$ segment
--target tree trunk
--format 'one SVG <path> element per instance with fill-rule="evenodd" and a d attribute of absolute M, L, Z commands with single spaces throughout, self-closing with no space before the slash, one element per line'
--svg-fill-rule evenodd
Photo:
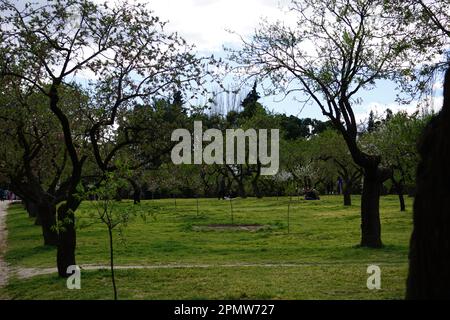
<path fill-rule="evenodd" d="M 262 196 L 258 183 L 261 173 L 261 164 L 258 160 L 256 173 L 255 175 L 252 179 L 251 182 L 254 193 L 256 198 L 262 198 Z"/>
<path fill-rule="evenodd" d="M 406 206 L 403 192 L 398 194 L 399 198 L 400 206 L 400 210 L 401 212 L 405 212 L 406 210 Z"/>
<path fill-rule="evenodd" d="M 240 197 L 242 198 L 246 198 L 246 194 L 244 184 L 242 181 L 238 180 L 238 192 Z"/>
<path fill-rule="evenodd" d="M 256 180 L 252 180 L 252 185 L 254 192 L 256 198 L 262 198 L 262 197 L 260 189 L 258 185 L 258 181 Z"/>
<path fill-rule="evenodd" d="M 406 210 L 406 206 L 404 196 L 404 187 L 402 182 L 401 181 L 397 181 L 393 176 L 391 179 L 395 188 L 396 193 L 398 194 L 400 206 L 400 210 L 401 212 L 405 212 Z"/>
<path fill-rule="evenodd" d="M 56 226 L 56 209 L 54 205 L 50 203 L 43 203 L 38 206 L 39 210 L 38 216 L 40 217 L 42 228 L 42 232 L 44 240 L 44 245 L 57 246 L 58 242 L 58 234 L 55 228 Z"/>
<path fill-rule="evenodd" d="M 109 226 L 108 231 L 109 236 L 110 252 L 110 263 L 111 277 L 113 286 L 114 296 L 114 300 L 117 300 L 118 298 L 117 293 L 117 289 L 115 280 L 114 265 L 114 258 L 113 241 L 113 237 L 112 230 Z"/>
<path fill-rule="evenodd" d="M 419 153 L 421 158 L 417 171 L 417 191 L 414 204 L 413 230 L 410 243 L 409 264 L 406 299 L 450 299 L 450 190 L 449 186 L 450 176 L 450 169 L 448 163 L 450 155 L 450 105 L 450 68 L 446 73 L 444 87 L 444 105 L 439 115 L 433 118 L 425 129 L 419 145 Z"/>
<path fill-rule="evenodd" d="M 76 265 L 75 258 L 76 239 L 75 220 L 74 210 L 68 209 L 66 204 L 62 204 L 58 209 L 58 221 L 62 224 L 59 229 L 58 237 L 57 258 L 57 267 L 59 276 L 65 278 L 71 275 L 67 273 L 67 268 L 72 265 Z"/>
<path fill-rule="evenodd" d="M 132 186 L 133 188 L 133 197 L 134 203 L 135 205 L 140 203 L 141 201 L 142 188 L 140 186 L 134 179 L 130 178 L 128 180 Z"/>
<path fill-rule="evenodd" d="M 347 190 L 345 190 L 344 193 L 344 206 L 351 206 L 352 204 L 351 196 L 351 192 Z"/>
<path fill-rule="evenodd" d="M 351 183 L 347 182 L 346 181 L 343 187 L 344 205 L 345 206 L 351 206 L 352 204 L 351 196 L 352 190 Z"/>
<path fill-rule="evenodd" d="M 42 224 L 41 215 L 37 214 L 35 218 L 34 225 L 38 226 L 42 226 Z"/>
<path fill-rule="evenodd" d="M 24 200 L 25 206 L 26 209 L 30 218 L 36 218 L 37 216 L 38 211 L 36 203 L 32 201 L 28 200 Z"/>
<path fill-rule="evenodd" d="M 218 198 L 219 200 L 224 199 L 226 195 L 226 191 L 225 178 L 222 176 L 220 176 L 218 183 Z"/>
<path fill-rule="evenodd" d="M 134 202 L 135 205 L 140 203 L 141 201 L 141 191 L 140 189 L 136 189 L 133 194 L 133 198 Z"/>
<path fill-rule="evenodd" d="M 377 168 L 365 169 L 363 189 L 361 201 L 361 241 L 360 246 L 365 247 L 378 248 L 382 247 L 381 234 L 381 228 L 379 210 L 379 205 L 381 186 Z"/>

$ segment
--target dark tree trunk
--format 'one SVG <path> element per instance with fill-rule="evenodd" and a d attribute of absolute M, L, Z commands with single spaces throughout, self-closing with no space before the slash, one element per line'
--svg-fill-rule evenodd
<path fill-rule="evenodd" d="M 351 206 L 352 204 L 351 196 L 352 192 L 352 184 L 353 182 L 349 179 L 344 182 L 343 189 L 344 202 L 344 206 Z"/>
<path fill-rule="evenodd" d="M 258 160 L 257 166 L 256 173 L 254 177 L 252 178 L 251 182 L 254 193 L 256 198 L 262 198 L 262 196 L 258 183 L 260 177 L 261 171 L 261 164 Z"/>
<path fill-rule="evenodd" d="M 38 213 L 38 211 L 36 203 L 30 200 L 24 200 L 25 206 L 26 209 L 30 218 L 36 218 Z"/>
<path fill-rule="evenodd" d="M 133 194 L 133 200 L 135 205 L 140 203 L 141 201 L 141 193 L 142 192 L 138 191 L 135 190 Z"/>
<path fill-rule="evenodd" d="M 395 190 L 399 198 L 400 208 L 401 213 L 406 211 L 406 206 L 404 196 L 404 189 L 405 189 L 402 181 L 397 181 L 393 176 L 391 179 L 393 183 Z"/>
<path fill-rule="evenodd" d="M 244 184 L 242 181 L 238 180 L 238 192 L 240 197 L 242 198 L 246 198 L 246 194 Z"/>
<path fill-rule="evenodd" d="M 400 210 L 401 212 L 405 212 L 406 210 L 406 206 L 403 192 L 398 194 L 399 198 L 400 206 Z"/>
<path fill-rule="evenodd" d="M 22 196 L 24 200 L 25 207 L 30 217 L 36 218 L 34 224 L 42 227 L 42 232 L 44 240 L 44 245 L 56 246 L 58 241 L 58 237 L 57 232 L 55 228 L 56 222 L 56 209 L 50 198 L 38 190 L 34 190 L 33 195 L 33 200 L 27 199 L 23 194 Z"/>
<path fill-rule="evenodd" d="M 67 268 L 72 265 L 76 265 L 75 260 L 76 236 L 75 223 L 75 219 L 74 210 L 69 209 L 65 203 L 58 208 L 58 219 L 62 225 L 60 228 L 58 236 L 57 259 L 57 265 L 58 273 L 60 277 L 67 277 L 71 275 L 67 273 Z"/>
<path fill-rule="evenodd" d="M 54 205 L 50 203 L 43 203 L 38 206 L 39 210 L 38 217 L 40 217 L 42 227 L 42 231 L 44 240 L 44 245 L 57 246 L 58 242 L 58 234 L 55 228 L 56 226 L 56 209 Z"/>
<path fill-rule="evenodd" d="M 115 278 L 114 267 L 114 254 L 113 239 L 113 235 L 112 230 L 109 226 L 108 229 L 109 240 L 110 250 L 110 264 L 111 276 L 113 287 L 114 296 L 114 300 L 117 300 L 118 298 L 117 294 L 117 290 Z"/>
<path fill-rule="evenodd" d="M 360 245 L 364 247 L 378 248 L 382 247 L 381 234 L 381 228 L 379 210 L 379 204 L 381 188 L 381 184 L 377 168 L 373 169 L 366 169 L 364 173 L 364 181 L 361 202 L 361 241 Z"/>
<path fill-rule="evenodd" d="M 425 129 L 419 145 L 419 153 L 421 158 L 417 171 L 417 191 L 414 203 L 413 230 L 410 243 L 409 264 L 406 299 L 450 299 L 450 293 L 450 172 L 449 160 L 450 156 L 450 94 L 450 68 L 446 73 L 444 87 L 444 104 L 441 113 L 432 119 Z"/>
<path fill-rule="evenodd" d="M 42 226 L 42 219 L 41 215 L 37 214 L 35 218 L 34 225 L 38 226 Z"/>
<path fill-rule="evenodd" d="M 142 188 L 141 187 L 133 178 L 128 179 L 133 188 L 133 200 L 135 205 L 140 203 L 141 201 Z"/>
<path fill-rule="evenodd" d="M 261 192 L 258 185 L 258 180 L 252 180 L 252 185 L 254 192 L 256 198 L 262 198 Z"/>
<path fill-rule="evenodd" d="M 343 130 L 343 134 L 350 152 L 354 161 L 362 170 L 364 179 L 361 200 L 361 239 L 360 246 L 374 248 L 382 248 L 381 233 L 381 229 L 379 203 L 381 194 L 382 183 L 392 176 L 392 170 L 386 168 L 380 167 L 381 157 L 367 154 L 360 151 L 356 142 L 355 138 L 348 134 Z M 353 176 L 356 180 L 360 175 L 358 174 Z"/>
<path fill-rule="evenodd" d="M 218 200 L 225 199 L 226 192 L 225 179 L 222 175 L 219 179 L 218 186 Z"/>
<path fill-rule="evenodd" d="M 351 192 L 346 188 L 345 190 L 344 188 L 344 206 L 351 206 L 352 204 L 351 196 Z"/>

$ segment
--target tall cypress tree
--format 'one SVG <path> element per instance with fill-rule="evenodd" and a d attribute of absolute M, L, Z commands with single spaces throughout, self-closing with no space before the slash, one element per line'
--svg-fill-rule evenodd
<path fill-rule="evenodd" d="M 260 96 L 257 91 L 257 83 L 255 80 L 255 82 L 252 89 L 243 101 L 242 100 L 241 106 L 243 107 L 243 111 L 241 112 L 241 116 L 245 118 L 250 118 L 255 115 L 256 111 L 257 112 L 258 108 L 262 108 L 262 106 L 257 102 L 260 98 Z"/>
<path fill-rule="evenodd" d="M 370 111 L 368 122 L 367 131 L 370 133 L 374 131 L 375 131 L 375 122 L 374 115 L 373 111 Z"/>

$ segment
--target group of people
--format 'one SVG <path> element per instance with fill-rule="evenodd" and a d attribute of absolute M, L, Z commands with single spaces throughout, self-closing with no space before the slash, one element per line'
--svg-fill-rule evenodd
<path fill-rule="evenodd" d="M 11 201 L 18 200 L 17 196 L 11 191 L 7 190 L 0 189 L 0 201 L 4 201 L 6 200 Z"/>

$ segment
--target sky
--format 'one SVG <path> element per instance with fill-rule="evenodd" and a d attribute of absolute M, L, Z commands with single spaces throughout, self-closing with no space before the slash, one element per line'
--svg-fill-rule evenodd
<path fill-rule="evenodd" d="M 227 58 L 223 48 L 239 48 L 241 43 L 240 36 L 246 39 L 250 38 L 262 20 L 275 21 L 280 20 L 288 24 L 295 23 L 295 16 L 289 13 L 288 6 L 292 0 L 129 0 L 146 4 L 162 20 L 168 22 L 166 29 L 171 32 L 176 32 L 187 40 L 189 44 L 194 44 L 199 55 L 208 56 L 214 55 L 221 58 Z M 417 110 L 417 101 L 407 105 L 399 105 L 396 101 L 395 84 L 385 81 L 379 81 L 376 88 L 370 91 L 359 94 L 358 98 L 362 99 L 362 103 L 354 107 L 355 115 L 358 121 L 366 121 L 371 110 L 381 116 L 387 108 L 395 112 L 402 110 L 412 113 Z M 303 118 L 308 117 L 326 120 L 317 105 L 306 105 L 304 108 L 302 103 L 297 101 L 302 99 L 293 95 L 286 96 L 262 96 L 260 102 L 271 111 L 293 115 Z M 433 103 L 436 111 L 442 106 L 441 87 L 438 83 L 435 88 L 437 97 Z M 33 0 L 44 4 L 47 0 Z M 106 0 L 92 0 L 100 4 Z M 262 91 L 260 87 L 258 92 L 262 95 Z M 204 97 L 200 102 L 207 101 Z M 108 1 L 113 4 L 116 0 Z M 88 74 L 83 78 L 89 78 Z M 19 4 L 25 1 L 20 0 Z M 233 85 L 231 82 L 226 85 Z"/>
<path fill-rule="evenodd" d="M 240 36 L 249 39 L 262 20 L 274 21 L 279 20 L 290 23 L 295 22 L 294 16 L 287 13 L 290 0 L 130 0 L 137 2 L 145 3 L 152 11 L 164 21 L 168 21 L 167 30 L 178 33 L 190 43 L 195 45 L 199 55 L 209 56 L 213 54 L 217 57 L 226 58 L 223 47 L 234 48 L 240 48 Z M 417 101 L 407 105 L 400 105 L 395 101 L 396 95 L 394 91 L 395 84 L 385 81 L 379 81 L 375 89 L 368 92 L 363 92 L 357 97 L 362 99 L 362 103 L 354 107 L 355 114 L 358 121 L 366 120 L 371 110 L 380 115 L 388 108 L 394 111 L 406 110 L 410 113 L 417 111 Z M 303 108 L 303 104 L 297 101 L 295 94 L 287 97 L 277 96 L 263 96 L 260 102 L 271 111 L 293 115 L 303 118 L 308 117 L 325 120 L 317 105 L 308 105 Z M 434 102 L 435 110 L 439 109 L 442 104 L 441 87 L 438 83 L 435 88 L 437 97 Z M 34 0 L 40 3 L 46 2 L 46 0 Z M 97 2 L 104 2 L 104 0 L 93 0 Z M 115 0 L 107 2 L 114 3 Z M 261 87 L 259 91 L 262 95 Z M 20 0 L 19 4 L 24 1 Z"/>
<path fill-rule="evenodd" d="M 200 52 L 222 52 L 222 45 L 238 44 L 239 39 L 236 35 L 230 34 L 227 30 L 233 31 L 241 35 L 249 36 L 258 25 L 262 17 L 266 17 L 270 19 L 283 19 L 285 12 L 281 8 L 286 7 L 290 0 L 150 0 L 146 1 L 149 7 L 164 20 L 169 20 L 169 29 L 176 31 L 183 35 L 187 40 L 196 45 Z"/>
<path fill-rule="evenodd" d="M 264 17 L 271 21 L 293 19 L 287 13 L 287 6 L 291 0 L 147 0 L 147 5 L 163 20 L 167 20 L 169 31 L 176 31 L 189 42 L 195 45 L 200 54 L 209 55 L 213 54 L 220 57 L 226 57 L 223 51 L 223 46 L 236 48 L 240 46 L 240 38 L 236 34 L 248 39 Z M 375 89 L 368 92 L 364 92 L 359 96 L 363 102 L 354 108 L 356 116 L 359 121 L 365 120 L 371 110 L 380 115 L 388 108 L 394 111 L 406 110 L 411 113 L 417 110 L 417 103 L 413 102 L 409 105 L 399 105 L 396 101 L 395 84 L 385 81 L 379 81 Z M 302 104 L 296 101 L 294 96 L 289 96 L 283 100 L 281 96 L 262 97 L 261 101 L 269 110 L 301 117 L 309 117 L 321 119 L 325 119 L 316 105 L 308 105 L 302 109 Z M 442 100 L 438 96 L 433 103 L 436 110 Z M 441 87 L 436 86 L 438 94 Z"/>

